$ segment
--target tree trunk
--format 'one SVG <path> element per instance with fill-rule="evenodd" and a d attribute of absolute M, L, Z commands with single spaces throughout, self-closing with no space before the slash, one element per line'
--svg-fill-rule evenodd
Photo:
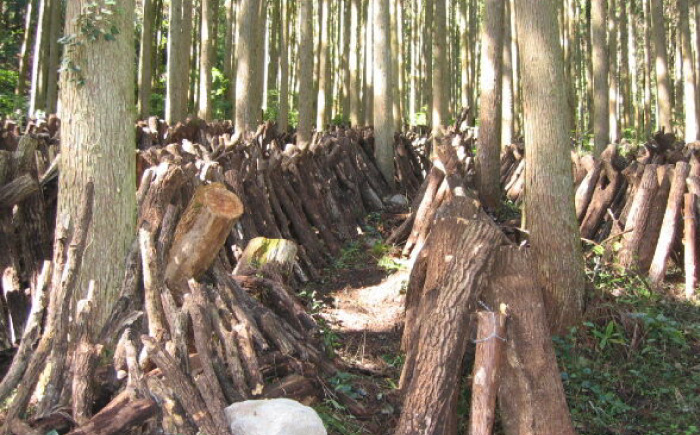
<path fill-rule="evenodd" d="M 185 9 L 191 6 L 191 0 L 173 0 L 170 2 L 169 19 L 167 73 L 166 86 L 165 119 L 168 124 L 173 125 L 180 121 L 184 121 L 187 111 L 189 58 L 190 54 L 189 45 L 190 38 L 191 22 L 187 23 Z"/>
<path fill-rule="evenodd" d="M 657 89 L 657 129 L 662 129 L 667 132 L 672 132 L 672 94 L 669 73 L 666 45 L 666 41 L 665 26 L 663 10 L 663 0 L 650 0 L 650 5 L 651 27 L 653 35 L 653 47 L 655 55 L 655 62 Z"/>
<path fill-rule="evenodd" d="M 608 0 L 609 4 L 608 23 L 608 39 L 609 69 L 609 96 L 608 107 L 610 143 L 615 143 L 619 142 L 618 100 L 620 95 L 618 69 L 618 18 L 617 13 L 616 0 Z"/>
<path fill-rule="evenodd" d="M 77 216 L 85 186 L 91 180 L 95 186 L 94 213 L 90 242 L 85 252 L 81 280 L 85 286 L 89 280 L 95 280 L 95 287 L 99 293 L 95 297 L 94 326 L 100 328 L 106 320 L 116 299 L 124 273 L 124 260 L 135 235 L 135 172 L 134 145 L 135 141 L 134 116 L 134 63 L 125 61 L 133 56 L 133 21 L 134 1 L 120 0 L 111 8 L 119 8 L 120 12 L 114 11 L 113 23 L 118 31 L 112 40 L 85 41 L 80 51 L 73 52 L 70 60 L 81 69 L 79 73 L 62 73 L 61 90 L 62 117 L 61 130 L 61 176 L 59 180 L 58 215 Z M 83 6 L 80 1 L 72 1 L 67 4 L 65 34 L 81 34 L 76 21 Z"/>
<path fill-rule="evenodd" d="M 434 0 L 435 8 L 434 24 L 433 53 L 435 57 L 435 65 L 433 71 L 432 96 L 432 125 L 434 133 L 440 130 L 438 129 L 447 125 L 448 117 L 448 102 L 449 88 L 447 84 L 449 81 L 449 73 L 447 59 L 447 48 L 446 30 L 447 24 L 445 0 Z"/>
<path fill-rule="evenodd" d="M 17 85 L 15 89 L 15 95 L 25 97 L 25 93 L 27 80 L 27 75 L 30 50 L 30 46 L 32 42 L 33 26 L 36 20 L 37 10 L 37 0 L 31 0 L 27 2 L 25 17 L 25 23 L 22 43 L 19 54 L 18 78 Z"/>
<path fill-rule="evenodd" d="M 330 120 L 330 113 L 333 99 L 332 96 L 331 61 L 330 56 L 330 0 L 320 0 L 321 16 L 322 16 L 320 33 L 319 74 L 319 82 L 316 127 L 316 131 L 324 131 Z"/>
<path fill-rule="evenodd" d="M 513 44 L 511 20 L 512 11 L 510 5 L 510 1 L 505 1 L 505 17 L 503 45 L 502 89 L 501 126 L 501 139 L 500 143 L 501 147 L 508 145 L 513 143 L 514 129 L 513 81 L 512 54 L 512 46 Z"/>
<path fill-rule="evenodd" d="M 307 147 L 310 142 L 312 137 L 313 115 L 313 100 L 314 96 L 313 75 L 314 64 L 313 47 L 313 27 L 308 24 L 312 21 L 313 4 L 313 0 L 301 0 L 299 15 L 300 36 L 299 49 L 299 61 L 300 65 L 299 78 L 299 119 L 297 143 L 302 150 Z"/>
<path fill-rule="evenodd" d="M 599 156 L 610 141 L 609 118 L 608 114 L 609 100 L 608 71 L 609 71 L 606 32 L 607 15 L 606 0 L 592 0 L 591 7 L 591 39 L 592 49 L 593 71 L 594 104 L 593 112 L 594 120 L 593 124 L 594 134 L 594 155 Z"/>
<path fill-rule="evenodd" d="M 698 212 L 696 209 L 696 196 L 690 192 L 684 195 L 684 253 L 685 279 L 685 293 L 686 299 L 692 299 L 695 293 L 695 288 L 697 283 L 696 258 L 697 254 L 696 250 L 697 246 L 697 226 L 696 222 L 698 217 Z"/>
<path fill-rule="evenodd" d="M 477 150 L 476 170 L 479 195 L 485 208 L 494 210 L 498 207 L 500 199 L 500 179 L 499 164 L 501 132 L 501 113 L 502 77 L 504 4 L 504 0 L 485 0 L 484 21 L 481 40 L 482 46 L 481 81 L 479 144 Z"/>
<path fill-rule="evenodd" d="M 50 0 L 50 22 L 48 48 L 47 82 L 46 95 L 46 110 L 47 114 L 57 113 L 58 93 L 58 74 L 60 58 L 63 48 L 59 43 L 63 22 L 62 18 L 63 14 L 63 3 L 58 0 Z"/>
<path fill-rule="evenodd" d="M 138 80 L 138 94 L 137 109 L 140 119 L 146 119 L 150 114 L 150 98 L 151 92 L 152 70 L 153 27 L 154 17 L 154 9 L 153 0 L 143 0 L 143 23 L 139 49 Z"/>
<path fill-rule="evenodd" d="M 525 182 L 527 220 L 533 254 L 538 265 L 539 281 L 544 286 L 544 298 L 553 332 L 566 330 L 567 326 L 575 323 L 582 312 L 585 283 L 584 267 L 575 212 L 568 133 L 565 118 L 567 111 L 561 49 L 556 28 L 556 0 L 550 0 L 533 3 L 523 0 L 516 0 L 517 33 L 521 49 L 522 69 L 522 90 L 525 113 L 525 142 L 528 148 L 528 158 Z M 541 83 L 549 83 L 545 88 Z"/>
<path fill-rule="evenodd" d="M 678 30 L 681 34 L 682 43 L 683 81 L 684 85 L 683 90 L 685 123 L 684 134 L 686 143 L 691 143 L 698 139 L 698 116 L 695 83 L 695 76 L 691 38 L 689 20 L 690 11 L 688 5 L 688 0 L 678 0 L 678 10 L 680 25 Z"/>
<path fill-rule="evenodd" d="M 50 7 L 49 0 L 38 0 L 38 19 L 36 25 L 36 33 L 32 57 L 32 63 L 31 86 L 29 104 L 29 116 L 34 117 L 37 111 L 45 111 L 46 107 L 45 103 L 46 99 L 46 78 L 48 63 L 48 47 L 50 28 Z"/>
<path fill-rule="evenodd" d="M 235 124 L 235 129 L 237 133 L 249 132 L 255 128 L 254 100 L 255 82 L 253 75 L 255 68 L 254 63 L 259 61 L 254 56 L 255 32 L 259 31 L 255 26 L 255 19 L 257 7 L 257 2 L 250 0 L 241 0 L 238 7 L 239 11 L 237 21 L 238 35 L 236 49 L 237 68 L 236 79 Z"/>
<path fill-rule="evenodd" d="M 375 0 L 369 0 L 366 7 L 364 32 L 365 36 L 364 81 L 363 95 L 364 113 L 364 125 L 371 125 L 375 122 L 374 115 L 374 106 L 373 99 L 375 95 L 373 81 L 374 71 L 375 45 L 374 41 L 375 23 L 374 16 Z"/>
<path fill-rule="evenodd" d="M 351 126 L 360 126 L 360 121 L 361 102 L 360 95 L 360 58 L 360 39 L 362 35 L 360 32 L 361 9 L 360 0 L 349 0 L 351 9 L 350 31 L 349 36 L 350 40 L 349 67 L 349 100 L 349 122 Z"/>
<path fill-rule="evenodd" d="M 200 44 L 199 69 L 199 97 L 198 118 L 205 120 L 211 120 L 212 114 L 212 69 L 215 63 L 214 43 L 217 35 L 213 32 L 214 28 L 215 12 L 215 0 L 200 0 L 201 6 L 201 21 Z"/>
<path fill-rule="evenodd" d="M 280 69 L 279 102 L 277 122 L 279 133 L 285 133 L 288 128 L 289 106 L 289 39 L 290 17 L 291 7 L 289 3 L 285 1 L 281 1 L 280 34 Z"/>
<path fill-rule="evenodd" d="M 374 70 L 373 74 L 374 98 L 375 156 L 379 168 L 387 184 L 393 189 L 394 185 L 394 128 L 392 96 L 393 92 L 391 80 L 390 22 L 389 11 L 389 0 L 374 0 L 373 10 L 374 36 Z"/>

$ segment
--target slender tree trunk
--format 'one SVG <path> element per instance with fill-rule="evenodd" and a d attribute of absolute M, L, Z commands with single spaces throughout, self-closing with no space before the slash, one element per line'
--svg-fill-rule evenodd
<path fill-rule="evenodd" d="M 480 118 L 479 143 L 477 150 L 477 162 L 476 169 L 479 194 L 484 206 L 492 210 L 497 208 L 500 200 L 500 166 L 499 161 L 501 133 L 501 112 L 503 41 L 504 2 L 500 0 L 485 0 L 484 19 L 481 39 L 482 43 Z"/>
<path fill-rule="evenodd" d="M 58 100 L 58 73 L 62 46 L 58 43 L 63 25 L 62 15 L 63 7 L 63 3 L 59 0 L 51 0 L 50 17 L 50 31 L 48 45 L 49 55 L 47 71 L 46 106 L 47 113 L 56 113 Z"/>
<path fill-rule="evenodd" d="M 591 34 L 593 69 L 594 108 L 594 120 L 593 124 L 594 134 L 594 152 L 597 157 L 608 144 L 610 137 L 608 109 L 609 111 L 608 60 L 606 38 L 606 28 L 607 16 L 606 0 L 592 0 L 591 11 Z"/>
<path fill-rule="evenodd" d="M 584 266 L 574 205 L 569 138 L 566 128 L 566 86 L 564 82 L 563 59 L 556 26 L 556 0 L 545 0 L 532 3 L 527 0 L 516 0 L 515 5 L 518 38 L 521 45 L 522 81 L 525 116 L 525 141 L 528 151 L 528 167 L 525 180 L 527 219 L 531 245 L 540 282 L 544 290 L 544 298 L 552 333 L 565 331 L 567 326 L 574 324 L 582 313 L 585 282 Z"/>
<path fill-rule="evenodd" d="M 647 137 L 651 137 L 652 127 L 652 94 L 651 90 L 652 76 L 652 59 L 651 36 L 651 23 L 650 0 L 643 0 L 644 16 L 644 45 L 643 49 L 644 55 L 644 121 L 644 130 Z"/>
<path fill-rule="evenodd" d="M 140 40 L 139 55 L 138 78 L 138 95 L 137 110 L 140 118 L 145 119 L 150 115 L 150 100 L 152 75 L 152 67 L 153 27 L 154 9 L 153 0 L 143 0 L 143 20 L 142 31 Z"/>
<path fill-rule="evenodd" d="M 503 52 L 502 85 L 502 108 L 501 121 L 502 125 L 501 138 L 501 145 L 504 146 L 513 143 L 514 127 L 513 85 L 512 52 L 512 29 L 510 23 L 512 11 L 510 7 L 510 1 L 505 1 L 505 16 L 506 14 L 504 29 Z"/>
<path fill-rule="evenodd" d="M 212 116 L 212 103 L 211 99 L 212 89 L 212 69 L 215 63 L 214 42 L 215 38 L 214 27 L 214 22 L 215 18 L 214 13 L 214 0 L 200 0 L 201 4 L 201 21 L 200 42 L 199 65 L 199 79 L 198 118 L 205 120 L 211 120 Z"/>
<path fill-rule="evenodd" d="M 45 82 L 48 63 L 48 47 L 50 28 L 50 7 L 49 0 L 39 0 L 38 17 L 36 28 L 36 34 L 34 42 L 30 97 L 29 106 L 29 117 L 35 116 L 37 111 L 45 111 L 46 107 L 45 103 L 46 99 L 46 86 Z"/>
<path fill-rule="evenodd" d="M 672 96 L 666 48 L 666 39 L 663 16 L 663 0 L 650 0 L 651 29 L 653 34 L 653 45 L 655 56 L 655 63 L 657 87 L 657 129 L 663 129 L 667 132 L 672 132 Z"/>
<path fill-rule="evenodd" d="M 80 80 L 71 72 L 63 73 L 61 79 L 61 174 L 59 178 L 58 215 L 68 214 L 77 218 L 85 185 L 92 180 L 94 184 L 94 199 L 92 225 L 89 230 L 89 243 L 83 256 L 80 289 L 86 289 L 89 281 L 95 280 L 95 296 L 93 334 L 105 323 L 118 296 L 124 274 L 124 260 L 135 235 L 136 207 L 134 145 L 135 141 L 134 116 L 135 93 L 134 84 L 135 70 L 133 14 L 134 0 L 118 0 L 112 7 L 113 24 L 118 31 L 111 41 L 101 39 L 93 41 L 84 40 L 79 50 L 69 54 L 73 63 L 80 68 Z M 65 34 L 80 34 L 76 20 L 86 3 L 79 0 L 71 0 L 67 2 Z"/>
<path fill-rule="evenodd" d="M 448 68 L 446 52 L 447 48 L 446 31 L 446 0 L 432 0 L 435 6 L 433 48 L 433 53 L 435 56 L 435 64 L 433 69 L 432 98 L 432 123 L 433 131 L 436 132 L 442 127 L 447 124 L 448 116 L 448 86 L 446 86 L 448 79 Z"/>
<path fill-rule="evenodd" d="M 291 20 L 290 19 L 290 4 L 286 1 L 281 1 L 280 56 L 280 78 L 279 101 L 279 108 L 277 122 L 278 128 L 280 132 L 286 132 L 288 128 L 289 104 L 289 52 L 288 48 L 289 42 L 289 32 Z"/>
<path fill-rule="evenodd" d="M 620 9 L 619 16 L 619 32 L 620 36 L 619 40 L 620 48 L 619 71 L 619 75 L 620 123 L 620 131 L 622 132 L 631 126 L 633 121 L 632 111 L 633 99 L 634 96 L 630 87 L 629 66 L 629 58 L 628 21 L 632 18 L 632 14 L 628 15 L 627 2 L 622 1 L 618 4 Z"/>
<path fill-rule="evenodd" d="M 351 126 L 360 126 L 360 120 L 361 102 L 360 95 L 360 63 L 359 42 L 361 37 L 359 20 L 361 15 L 361 9 L 360 0 L 350 0 L 351 16 L 350 27 L 349 79 L 349 121 Z"/>
<path fill-rule="evenodd" d="M 314 95 L 313 76 L 314 63 L 313 48 L 313 27 L 307 24 L 311 22 L 313 14 L 313 4 L 312 0 L 300 0 L 299 20 L 300 26 L 299 59 L 300 66 L 299 79 L 299 121 L 297 142 L 301 148 L 305 148 L 311 140 L 313 119 L 313 99 Z"/>
<path fill-rule="evenodd" d="M 609 0 L 608 33 L 609 69 L 609 101 L 608 112 L 609 116 L 610 142 L 617 143 L 620 138 L 618 112 L 619 82 L 618 71 L 618 22 L 616 0 Z"/>
<path fill-rule="evenodd" d="M 514 0 L 509 0 L 510 5 L 510 9 L 511 43 L 512 41 L 511 54 L 512 63 L 511 65 L 512 71 L 511 75 L 512 79 L 512 99 L 514 124 L 513 129 L 513 134 L 522 134 L 522 104 L 520 96 L 520 81 L 519 44 L 517 36 L 517 30 L 516 20 L 514 12 Z"/>
<path fill-rule="evenodd" d="M 37 13 L 36 9 L 37 0 L 29 0 L 27 4 L 25 15 L 25 21 L 23 37 L 19 55 L 18 80 L 15 90 L 15 95 L 24 97 L 27 81 L 27 76 L 29 56 L 30 52 L 29 48 L 32 42 L 32 29 L 35 22 Z"/>
<path fill-rule="evenodd" d="M 374 35 L 375 25 L 373 8 L 376 0 L 368 0 L 365 25 L 365 51 L 364 88 L 363 97 L 365 110 L 364 111 L 364 120 L 366 125 L 371 125 L 374 121 L 374 105 L 373 101 L 374 95 L 374 81 L 373 77 L 374 73 Z"/>
<path fill-rule="evenodd" d="M 235 127 L 236 131 L 241 133 L 251 131 L 255 126 L 255 115 L 252 113 L 253 107 L 254 80 L 252 76 L 254 69 L 253 63 L 258 61 L 253 56 L 254 35 L 255 19 L 257 4 L 254 0 L 240 0 L 237 24 L 238 32 L 236 55 L 237 60 L 235 114 Z"/>
<path fill-rule="evenodd" d="M 435 0 L 425 0 L 424 47 L 424 63 L 425 71 L 424 97 L 424 101 L 420 104 L 426 107 L 426 119 L 428 127 L 433 125 L 432 116 L 433 114 L 431 109 L 433 104 L 433 71 L 434 66 L 433 62 L 434 48 L 433 39 L 435 31 L 434 22 L 434 4 Z"/>
<path fill-rule="evenodd" d="M 393 94 L 391 79 L 390 22 L 389 0 L 374 0 L 373 13 L 373 19 L 375 33 L 374 38 L 374 115 L 375 137 L 375 155 L 379 169 L 390 187 L 394 188 L 394 127 L 392 98 Z"/>
<path fill-rule="evenodd" d="M 330 115 L 332 103 L 332 81 L 330 73 L 331 71 L 330 46 L 330 0 L 321 0 L 320 6 L 322 10 L 321 33 L 320 31 L 321 39 L 319 57 L 319 80 L 318 101 L 316 125 L 317 131 L 323 131 L 330 120 Z"/>
<path fill-rule="evenodd" d="M 678 0 L 678 4 L 682 44 L 684 95 L 685 128 L 684 130 L 686 143 L 691 143 L 698 139 L 698 113 L 696 105 L 695 73 L 693 62 L 692 47 L 689 20 L 689 13 L 688 0 Z"/>
<path fill-rule="evenodd" d="M 170 0 L 169 22 L 167 72 L 165 115 L 166 122 L 172 125 L 185 119 L 187 112 L 189 64 L 190 48 L 191 19 L 187 24 L 187 9 L 191 9 L 191 0 Z"/>

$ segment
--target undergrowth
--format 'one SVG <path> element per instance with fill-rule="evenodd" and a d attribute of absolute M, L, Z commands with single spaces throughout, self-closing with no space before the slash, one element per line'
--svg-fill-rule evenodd
<path fill-rule="evenodd" d="M 651 291 L 644 277 L 599 269 L 595 275 L 595 290 L 584 321 L 563 337 L 555 337 L 554 341 L 563 382 L 575 427 L 579 434 L 700 434 L 700 306 L 695 302 L 683 301 Z"/>

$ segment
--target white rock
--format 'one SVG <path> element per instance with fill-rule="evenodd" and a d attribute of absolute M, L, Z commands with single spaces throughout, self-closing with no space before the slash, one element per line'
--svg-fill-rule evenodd
<path fill-rule="evenodd" d="M 389 198 L 387 202 L 391 205 L 400 207 L 407 206 L 409 203 L 408 199 L 403 195 L 399 194 L 395 194 Z"/>
<path fill-rule="evenodd" d="M 265 400 L 251 400 L 235 403 L 225 409 L 226 418 L 232 434 L 241 435 L 328 435 L 318 414 L 311 408 L 291 399 L 280 398 Z"/>

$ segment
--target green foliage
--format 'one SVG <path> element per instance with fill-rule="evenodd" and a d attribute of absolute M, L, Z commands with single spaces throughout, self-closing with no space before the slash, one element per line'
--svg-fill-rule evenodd
<path fill-rule="evenodd" d="M 319 415 L 325 426 L 328 430 L 330 434 L 345 435 L 357 435 L 366 434 L 367 432 L 361 429 L 359 424 L 354 416 L 345 409 L 342 405 L 332 398 L 328 398 L 321 404 L 313 407 Z"/>
<path fill-rule="evenodd" d="M 24 97 L 15 95 L 14 91 L 17 85 L 18 79 L 18 75 L 15 71 L 0 69 L 0 116 L 16 119 L 21 118 L 26 111 L 26 101 Z"/>
<path fill-rule="evenodd" d="M 651 291 L 646 279 L 638 276 L 619 273 L 602 267 L 595 275 L 595 299 L 589 308 L 588 318 L 581 326 L 572 328 L 567 336 L 553 338 L 568 402 L 577 431 L 581 434 L 641 433 L 648 434 L 698 434 L 697 417 L 700 413 L 700 326 L 700 306 L 696 303 L 675 300 Z"/>
<path fill-rule="evenodd" d="M 428 120 L 427 122 L 428 116 L 427 117 L 428 109 L 428 108 L 429 107 L 425 106 L 421 108 L 419 112 L 414 113 L 411 117 L 411 124 L 415 126 L 417 125 L 424 126 L 428 125 Z"/>
<path fill-rule="evenodd" d="M 350 268 L 354 265 L 357 265 L 363 256 L 363 252 L 361 242 L 357 240 L 353 240 L 344 246 L 341 251 L 341 255 L 337 258 L 333 264 L 333 268 L 338 269 Z"/>
<path fill-rule="evenodd" d="M 228 100 L 227 96 L 228 88 L 233 85 L 220 68 L 214 67 L 212 70 L 212 114 L 215 119 L 224 119 L 229 118 L 232 111 L 233 106 L 232 102 Z"/>

